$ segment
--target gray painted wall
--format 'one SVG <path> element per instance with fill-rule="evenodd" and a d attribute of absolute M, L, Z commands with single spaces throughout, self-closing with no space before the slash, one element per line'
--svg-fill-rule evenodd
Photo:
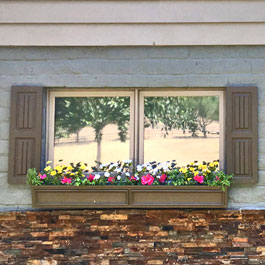
<path fill-rule="evenodd" d="M 236 85 L 257 85 L 259 89 L 259 184 L 254 186 L 248 185 L 235 187 L 229 191 L 229 206 L 238 208 L 242 207 L 259 208 L 265 208 L 265 46 L 242 47 L 235 47 L 136 47 L 83 48 L 36 48 L 32 47 L 24 48 L 0 48 L 0 208 L 31 208 L 31 193 L 28 187 L 23 185 L 8 185 L 7 180 L 8 153 L 10 90 L 12 85 L 40 85 L 50 87 L 177 87 L 224 87 L 229 84 Z"/>

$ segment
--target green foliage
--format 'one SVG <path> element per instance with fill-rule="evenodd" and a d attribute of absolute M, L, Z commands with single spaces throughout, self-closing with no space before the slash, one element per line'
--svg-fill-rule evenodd
<path fill-rule="evenodd" d="M 215 120 L 219 120 L 219 106 L 218 97 L 210 96 L 206 96 L 202 97 L 146 97 L 144 103 L 145 104 L 144 113 L 146 118 L 145 121 L 145 127 L 153 126 L 153 127 L 159 123 L 163 124 L 162 130 L 165 136 L 173 129 L 181 129 L 185 134 L 186 130 L 192 133 L 192 136 L 197 136 L 196 131 L 200 131 L 204 134 L 205 138 L 207 134 L 207 126 Z"/>
<path fill-rule="evenodd" d="M 232 175 L 228 175 L 218 169 L 219 162 L 217 161 L 199 164 L 196 161 L 183 167 L 177 167 L 175 161 L 163 163 L 152 162 L 139 165 L 137 165 L 133 171 L 131 159 L 126 161 L 118 161 L 115 163 L 101 164 L 99 172 L 88 172 L 86 169 L 87 165 L 81 163 L 66 165 L 59 165 L 54 167 L 47 165 L 44 170 L 39 173 L 37 173 L 35 169 L 29 169 L 27 183 L 30 185 L 68 185 L 73 186 L 96 185 L 172 185 L 176 186 L 189 185 L 197 185 L 218 186 L 224 190 L 232 184 Z"/>
<path fill-rule="evenodd" d="M 38 186 L 43 184 L 39 177 L 38 178 L 38 174 L 35 168 L 30 168 L 32 169 L 28 169 L 27 174 L 27 184 L 30 185 Z"/>
<path fill-rule="evenodd" d="M 225 191 L 227 187 L 230 187 L 233 182 L 233 175 L 228 175 L 221 171 L 217 171 L 219 172 L 216 172 L 216 176 L 215 180 L 211 181 L 210 180 L 207 184 L 210 186 L 221 186 L 222 190 Z"/>

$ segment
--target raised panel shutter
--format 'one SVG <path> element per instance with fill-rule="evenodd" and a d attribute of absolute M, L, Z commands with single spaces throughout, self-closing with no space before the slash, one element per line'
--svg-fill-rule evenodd
<path fill-rule="evenodd" d="M 40 168 L 42 137 L 42 117 L 43 87 L 11 87 L 11 102 L 10 125 L 9 155 L 8 182 L 12 184 L 22 184 L 26 183 L 26 179 L 27 169 L 33 167 L 39 170 Z"/>
<path fill-rule="evenodd" d="M 226 165 L 227 173 L 234 174 L 234 183 L 256 183 L 258 179 L 257 173 L 258 169 L 258 130 L 257 126 L 258 104 L 257 96 L 258 92 L 257 87 L 227 87 L 226 96 Z"/>

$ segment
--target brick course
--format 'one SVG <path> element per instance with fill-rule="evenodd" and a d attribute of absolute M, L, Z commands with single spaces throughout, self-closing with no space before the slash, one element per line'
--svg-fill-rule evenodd
<path fill-rule="evenodd" d="M 71 210 L 58 210 L 56 211 L 44 211 L 4 212 L 0 213 L 0 264 L 62 265 L 71 264 L 99 264 L 103 265 L 134 264 L 199 264 L 265 264 L 265 211 L 245 210 L 241 211 L 235 210 Z"/>

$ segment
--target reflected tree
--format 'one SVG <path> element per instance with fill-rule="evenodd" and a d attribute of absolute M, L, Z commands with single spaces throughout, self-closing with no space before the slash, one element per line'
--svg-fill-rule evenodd
<path fill-rule="evenodd" d="M 79 133 L 81 129 L 88 126 L 93 128 L 95 133 L 95 140 L 97 143 L 97 154 L 96 161 L 101 162 L 101 151 L 103 128 L 109 124 L 116 124 L 119 131 L 119 137 L 122 142 L 126 141 L 127 132 L 130 119 L 130 102 L 129 97 L 65 97 L 63 98 L 56 98 L 55 129 L 55 137 L 59 139 L 73 134 L 77 135 L 76 141 L 79 142 Z M 145 106 L 144 110 L 145 118 L 145 127 L 154 126 L 160 123 L 162 124 L 162 131 L 165 138 L 172 129 L 181 129 L 183 133 L 190 132 L 193 137 L 197 136 L 197 132 L 201 131 L 206 138 L 207 134 L 207 126 L 219 117 L 219 104 L 218 97 L 208 96 L 210 97 L 146 97 L 144 102 Z"/>
<path fill-rule="evenodd" d="M 207 136 L 207 126 L 215 120 L 219 120 L 219 104 L 218 97 L 210 96 L 205 97 L 145 97 L 145 127 L 154 126 L 161 122 L 162 126 L 163 136 L 165 137 L 169 134 L 167 133 L 173 129 L 181 129 L 184 134 L 187 130 L 192 134 L 192 138 L 197 136 L 197 131 L 201 131 L 206 138 Z"/>
<path fill-rule="evenodd" d="M 56 98 L 56 113 L 55 120 L 56 124 L 55 129 L 55 136 L 58 138 L 64 137 L 73 133 L 77 133 L 83 128 L 88 126 L 93 128 L 95 133 L 95 140 L 97 143 L 97 154 L 96 161 L 101 162 L 101 147 L 103 131 L 104 127 L 110 124 L 116 124 L 118 127 L 120 140 L 123 142 L 126 141 L 127 129 L 130 120 L 129 97 L 96 97 L 86 98 L 71 97 L 67 98 Z"/>

